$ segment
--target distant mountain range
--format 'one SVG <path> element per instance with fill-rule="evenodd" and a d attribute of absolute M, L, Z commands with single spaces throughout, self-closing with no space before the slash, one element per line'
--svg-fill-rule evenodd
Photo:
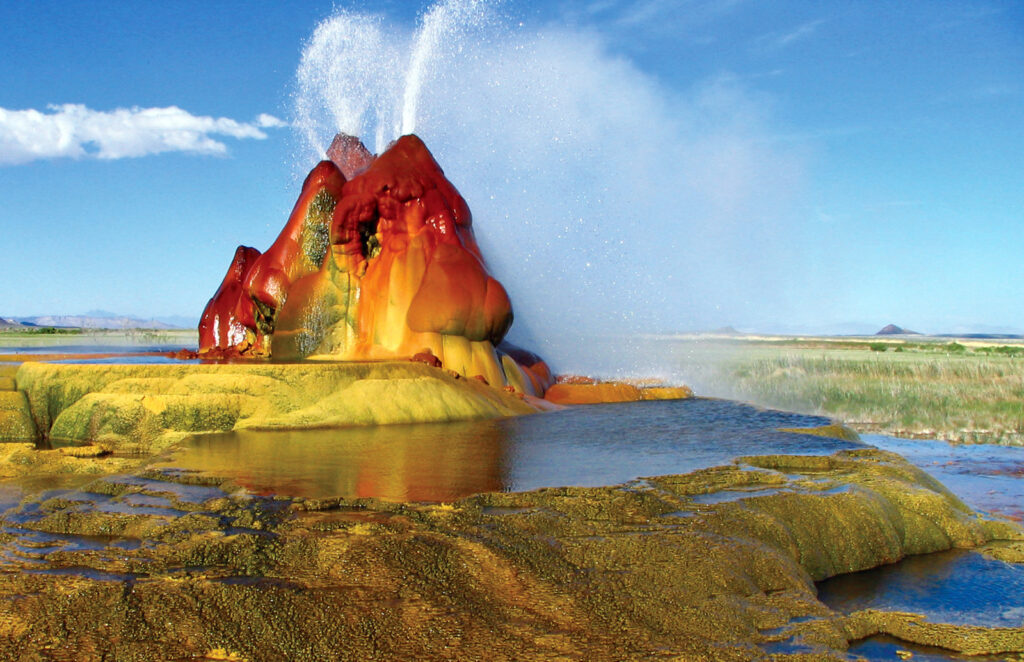
<path fill-rule="evenodd" d="M 982 339 L 991 340 L 1015 340 L 1024 339 L 1023 335 L 1010 333 L 966 333 L 926 334 L 932 337 L 947 338 Z M 915 331 L 907 330 L 893 324 L 889 324 L 874 334 L 879 336 L 894 335 L 914 335 L 921 336 L 926 335 Z"/>
<path fill-rule="evenodd" d="M 992 340 L 1019 340 L 1024 339 L 1024 335 L 1018 334 L 992 333 L 960 333 L 958 334 L 936 334 L 934 337 L 949 338 L 979 339 Z"/>
<path fill-rule="evenodd" d="M 29 328 L 44 327 L 98 329 L 149 329 L 162 330 L 195 328 L 196 322 L 186 317 L 178 316 L 144 319 L 102 311 L 90 311 L 81 315 L 47 315 L 24 317 L 14 317 L 0 318 L 0 328 Z"/>

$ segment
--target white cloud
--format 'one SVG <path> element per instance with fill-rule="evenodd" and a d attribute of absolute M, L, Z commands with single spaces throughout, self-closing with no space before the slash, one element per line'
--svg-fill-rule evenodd
<path fill-rule="evenodd" d="M 97 111 L 80 104 L 48 105 L 46 113 L 34 109 L 18 110 L 0 109 L 0 165 L 15 165 L 48 158 L 77 158 L 118 159 L 170 152 L 222 155 L 227 153 L 227 145 L 212 136 L 225 136 L 237 139 L 264 139 L 268 136 L 261 129 L 285 126 L 284 122 L 270 115 L 262 114 L 252 123 L 239 122 L 233 119 L 193 115 L 178 107 L 152 108 L 121 108 L 110 111 Z"/>
<path fill-rule="evenodd" d="M 288 126 L 288 124 L 276 117 L 265 113 L 262 113 L 257 116 L 256 123 L 260 128 L 279 128 Z"/>

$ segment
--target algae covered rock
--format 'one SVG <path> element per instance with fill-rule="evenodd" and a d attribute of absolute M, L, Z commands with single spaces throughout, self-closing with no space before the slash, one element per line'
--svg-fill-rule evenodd
<path fill-rule="evenodd" d="M 23 392 L 12 390 L 0 390 L 0 442 L 13 441 L 35 441 L 38 437 L 38 431 L 30 413 L 28 400 Z"/>
<path fill-rule="evenodd" d="M 751 497 L 741 501 L 745 519 L 751 510 L 757 514 L 758 526 L 773 537 L 777 544 L 788 546 L 815 580 L 895 562 L 907 555 L 934 552 L 956 547 L 974 547 L 987 541 L 986 529 L 971 509 L 928 474 L 911 465 L 898 455 L 875 449 L 840 451 L 829 457 L 772 455 L 739 458 L 737 462 L 791 476 L 803 474 L 802 489 L 767 498 Z M 747 524 L 736 519 L 723 524 L 723 530 L 736 526 L 742 531 Z"/>
<path fill-rule="evenodd" d="M 822 426 L 806 428 L 780 428 L 780 432 L 787 432 L 834 438 L 849 441 L 859 442 L 861 440 L 859 434 L 854 430 L 840 422 L 835 422 Z"/>
<path fill-rule="evenodd" d="M 839 614 L 818 601 L 813 579 L 895 560 L 921 545 L 898 532 L 911 520 L 926 518 L 940 534 L 929 539 L 936 550 L 986 539 L 985 525 L 898 456 L 867 449 L 808 460 L 778 456 L 677 476 L 659 476 L 616 486 L 551 488 L 519 493 L 491 492 L 448 503 L 391 503 L 372 498 L 293 500 L 218 490 L 215 477 L 154 470 L 96 481 L 75 492 L 29 499 L 7 514 L 0 547 L 0 623 L 10 624 L 0 641 L 0 657 L 76 659 L 201 659 L 219 648 L 251 661 L 369 659 L 622 659 L 772 660 L 780 642 L 801 649 L 800 659 L 842 660 L 849 641 L 881 632 L 966 653 L 1024 653 L 1020 629 L 969 627 L 925 622 L 917 615 L 878 611 Z M 90 541 L 79 549 L 36 552 L 33 560 L 10 551 L 26 548 L 24 535 Z"/>

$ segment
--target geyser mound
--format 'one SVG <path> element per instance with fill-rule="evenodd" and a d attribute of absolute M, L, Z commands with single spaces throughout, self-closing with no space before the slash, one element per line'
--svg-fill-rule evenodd
<path fill-rule="evenodd" d="M 528 352 L 501 343 L 513 320 L 512 306 L 505 288 L 489 273 L 473 233 L 470 209 L 418 136 L 405 134 L 375 158 L 356 137 L 338 134 L 328 151 L 329 160 L 320 161 L 307 176 L 298 200 L 281 234 L 266 252 L 240 246 L 222 284 L 205 309 L 199 326 L 201 355 L 210 357 L 301 358 L 353 360 L 419 358 L 439 363 L 466 377 L 480 377 L 493 386 L 508 386 L 524 394 L 542 396 L 552 378 L 545 363 Z"/>

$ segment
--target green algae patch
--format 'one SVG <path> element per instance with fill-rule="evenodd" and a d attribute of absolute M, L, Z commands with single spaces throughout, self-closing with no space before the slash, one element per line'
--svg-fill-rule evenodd
<path fill-rule="evenodd" d="M 526 406 L 512 408 L 514 398 L 492 398 L 488 386 L 472 384 L 472 380 L 452 380 L 449 376 L 425 375 L 413 377 L 393 377 L 365 379 L 353 382 L 328 393 L 311 405 L 278 414 L 268 413 L 260 417 L 252 417 L 238 423 L 237 428 L 296 428 L 341 425 L 375 425 L 383 423 L 410 423 L 448 421 L 498 417 L 527 412 Z"/>
<path fill-rule="evenodd" d="M 162 449 L 190 434 L 248 428 L 275 429 L 445 421 L 500 417 L 537 411 L 514 396 L 472 380 L 461 379 L 420 363 L 398 362 L 356 363 L 158 365 L 58 364 L 26 363 L 17 372 L 17 385 L 27 396 L 33 422 L 53 443 L 95 441 L 123 451 L 144 453 Z"/>
<path fill-rule="evenodd" d="M 0 390 L 0 442 L 15 441 L 35 441 L 38 437 L 38 433 L 30 412 L 28 400 L 23 392 L 12 390 Z"/>
<path fill-rule="evenodd" d="M 990 558 L 1010 563 L 1020 564 L 1024 565 L 1024 538 L 1018 529 L 1015 539 L 1008 540 L 1004 538 L 983 547 L 979 551 Z"/>
<path fill-rule="evenodd" d="M 828 425 L 805 428 L 780 428 L 778 431 L 839 439 L 846 441 L 855 442 L 861 442 L 861 439 L 857 432 L 843 424 L 838 422 L 834 422 Z"/>
<path fill-rule="evenodd" d="M 39 450 L 35 443 L 27 442 L 22 443 L 12 442 L 0 444 L 0 479 L 21 483 L 40 484 L 56 487 L 65 483 L 69 479 L 80 479 L 72 482 L 82 482 L 83 479 L 136 469 L 141 463 L 141 458 L 113 457 L 102 451 L 107 449 L 92 446 L 80 449 Z"/>
<path fill-rule="evenodd" d="M 955 547 L 974 547 L 986 542 L 994 531 L 969 508 L 930 475 L 911 465 L 898 455 L 873 449 L 840 452 L 825 458 L 778 455 L 739 458 L 737 462 L 782 472 L 811 477 L 820 482 L 820 490 L 800 490 L 771 499 L 752 499 L 744 502 L 743 508 L 756 511 L 764 517 L 760 525 L 773 534 L 778 542 L 789 546 L 816 581 L 837 574 L 861 570 L 896 561 L 907 555 L 940 551 Z M 729 525 L 743 525 L 733 520 Z"/>

